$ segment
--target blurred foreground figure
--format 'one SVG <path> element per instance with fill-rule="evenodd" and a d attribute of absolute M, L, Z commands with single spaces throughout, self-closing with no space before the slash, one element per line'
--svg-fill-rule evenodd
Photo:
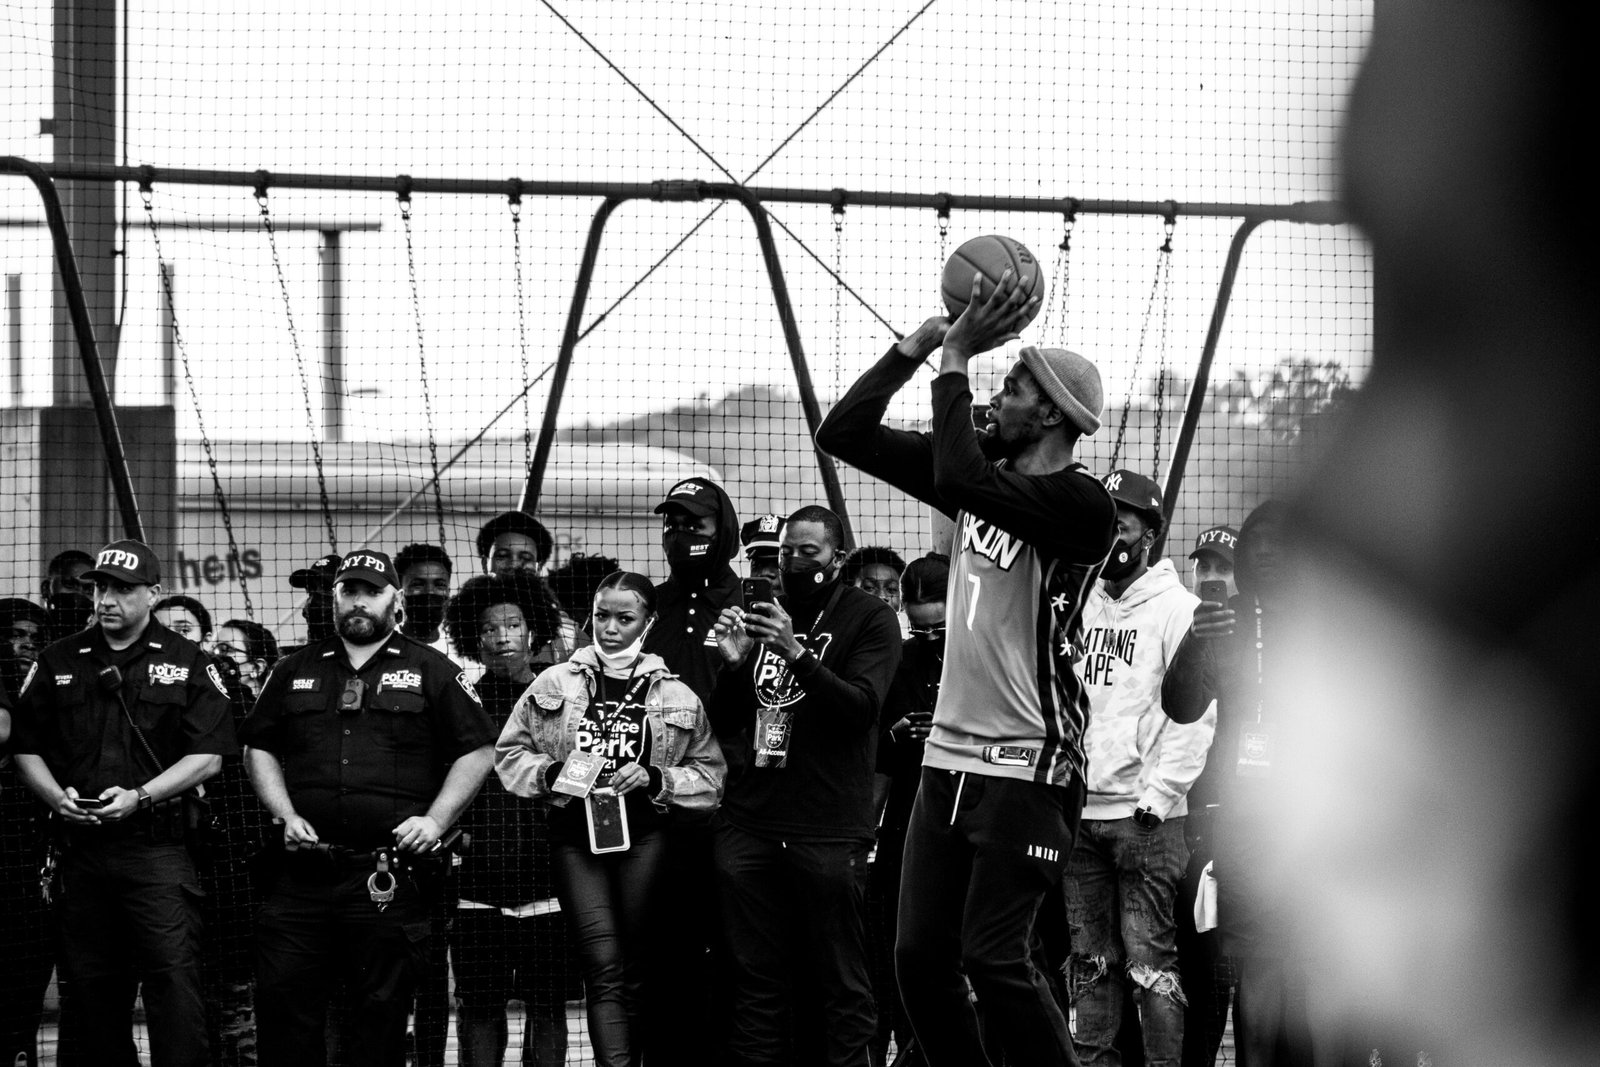
<path fill-rule="evenodd" d="M 1411 1026 L 1437 1063 L 1577 1064 L 1600 1060 L 1600 998 L 1589 846 L 1597 733 L 1588 665 L 1600 643 L 1593 531 L 1558 521 L 1577 507 L 1596 477 L 1597 315 L 1595 260 L 1581 232 L 1587 201 L 1580 193 L 1580 53 L 1587 45 L 1576 8 L 1495 0 L 1380 4 L 1373 45 L 1352 102 L 1345 154 L 1348 204 L 1375 246 L 1375 371 L 1346 422 L 1323 451 L 1287 522 L 1301 549 L 1297 654 L 1287 680 L 1307 709 L 1294 750 L 1317 754 L 1305 766 L 1287 767 L 1284 820 L 1299 890 L 1314 891 L 1299 930 L 1329 986 L 1312 1004 L 1347 1033 Z"/>

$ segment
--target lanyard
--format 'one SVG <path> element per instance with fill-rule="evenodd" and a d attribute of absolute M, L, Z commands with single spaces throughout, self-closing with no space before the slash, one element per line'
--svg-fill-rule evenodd
<path fill-rule="evenodd" d="M 1257 672 L 1256 685 L 1256 722 L 1261 724 L 1263 717 L 1265 679 L 1264 660 L 1263 623 L 1263 610 L 1257 598 L 1254 605 L 1255 651 Z"/>
<path fill-rule="evenodd" d="M 831 613 L 842 593 L 843 586 L 841 582 L 836 582 L 835 586 L 826 602 L 818 613 L 806 634 L 806 641 L 802 643 L 809 650 L 812 646 L 817 633 L 826 617 Z"/>
<path fill-rule="evenodd" d="M 636 658 L 624 683 L 623 692 L 613 712 L 604 718 L 602 725 L 609 724 L 612 718 L 620 717 L 624 711 L 634 700 L 640 687 L 649 681 L 650 676 L 646 675 L 635 680 L 640 660 Z M 606 677 L 602 666 L 596 687 L 596 692 L 591 695 L 590 707 L 593 708 L 596 696 L 604 698 Z"/>

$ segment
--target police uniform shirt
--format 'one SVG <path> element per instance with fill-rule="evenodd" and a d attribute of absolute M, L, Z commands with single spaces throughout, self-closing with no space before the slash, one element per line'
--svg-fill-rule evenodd
<path fill-rule="evenodd" d="M 13 752 L 39 755 L 62 787 L 74 787 L 82 796 L 95 796 L 112 786 L 136 789 L 185 756 L 197 754 L 228 756 L 238 751 L 231 707 L 219 669 L 199 647 L 152 619 L 138 639 L 125 650 L 112 650 L 98 625 L 47 646 L 25 678 L 14 715 Z M 161 764 L 156 767 L 133 731 L 117 694 L 100 672 L 113 665 L 119 670 L 126 708 Z"/>
<path fill-rule="evenodd" d="M 353 848 L 372 847 L 392 840 L 392 829 L 407 818 L 427 813 L 455 760 L 495 740 L 498 736 L 465 674 L 448 657 L 412 639 L 394 632 L 360 670 L 353 668 L 337 635 L 309 645 L 277 664 L 240 733 L 244 744 L 273 754 L 281 764 L 287 792 L 297 814 L 310 822 L 323 842 Z M 361 707 L 341 711 L 341 696 L 354 678 L 366 683 Z"/>

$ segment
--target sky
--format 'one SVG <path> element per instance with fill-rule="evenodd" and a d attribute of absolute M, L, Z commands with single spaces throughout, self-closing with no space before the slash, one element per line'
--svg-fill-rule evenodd
<path fill-rule="evenodd" d="M 125 159 L 159 166 L 343 174 L 639 182 L 686 177 L 776 187 L 1277 204 L 1338 197 L 1337 146 L 1343 103 L 1370 31 L 1370 3 L 1248 0 L 1180 6 L 1167 3 L 885 2 L 746 4 L 636 0 L 502 4 L 232 4 L 128 0 Z M 408 233 L 393 195 L 274 191 L 268 203 L 276 219 L 334 218 L 381 227 L 345 236 L 347 420 L 351 437 L 460 439 L 477 430 L 556 355 L 594 200 L 561 197 L 526 201 L 515 237 L 504 197 L 416 196 Z M 1235 221 L 1179 218 L 1167 290 L 1155 288 L 1163 230 L 1157 217 L 1082 216 L 1063 262 L 1057 214 L 956 212 L 943 236 L 931 210 L 849 208 L 837 228 L 828 207 L 777 204 L 778 246 L 814 378 L 825 405 L 900 332 L 941 311 L 936 290 L 944 252 L 979 233 L 1008 233 L 1031 247 L 1060 285 L 1027 340 L 1066 344 L 1097 360 L 1112 397 L 1141 392 L 1159 362 L 1193 371 Z M 276 268 L 249 191 L 157 185 L 153 200 L 163 254 L 175 267 L 179 321 L 202 415 L 212 432 L 235 437 L 304 437 L 320 419 L 302 403 L 295 344 L 315 395 L 319 346 L 315 233 L 279 233 Z M 792 385 L 793 375 L 749 219 L 735 207 L 720 210 L 582 342 L 562 412 L 565 423 L 606 421 L 751 384 Z M 1255 371 L 1286 357 L 1339 361 L 1360 375 L 1371 339 L 1366 246 L 1349 228 L 1277 224 L 1259 230 L 1246 255 L 1219 362 Z M 10 0 L 0 17 L 7 54 L 0 151 L 48 160 L 50 12 L 42 0 Z M 715 205 L 634 203 L 619 209 L 606 235 L 584 324 L 613 304 Z M 118 398 L 132 404 L 160 399 L 158 288 L 153 242 L 131 193 Z M 23 282 L 24 402 L 45 402 L 48 247 L 38 229 L 0 227 L 0 263 Z M 0 187 L 0 217 L 38 215 L 24 183 Z M 232 220 L 238 232 L 196 231 L 183 223 Z M 862 299 L 843 294 L 816 259 L 841 274 Z M 179 425 L 197 433 L 195 410 L 186 399 Z M 520 407 L 500 427 L 522 432 Z"/>

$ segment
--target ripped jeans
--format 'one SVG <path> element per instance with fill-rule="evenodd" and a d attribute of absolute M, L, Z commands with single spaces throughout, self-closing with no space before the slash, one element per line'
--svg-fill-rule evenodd
<path fill-rule="evenodd" d="M 1083 820 L 1071 857 L 1065 883 L 1072 952 L 1069 963 L 1069 996 L 1076 1009 L 1074 1045 L 1084 1067 L 1116 1067 L 1121 1061 L 1114 1044 L 1122 1018 L 1124 999 L 1130 990 L 1139 1009 L 1147 1067 L 1177 1067 L 1182 1056 L 1185 999 L 1179 982 L 1173 907 L 1188 857 L 1182 816 L 1165 821 L 1153 829 L 1143 829 L 1131 819 Z"/>

